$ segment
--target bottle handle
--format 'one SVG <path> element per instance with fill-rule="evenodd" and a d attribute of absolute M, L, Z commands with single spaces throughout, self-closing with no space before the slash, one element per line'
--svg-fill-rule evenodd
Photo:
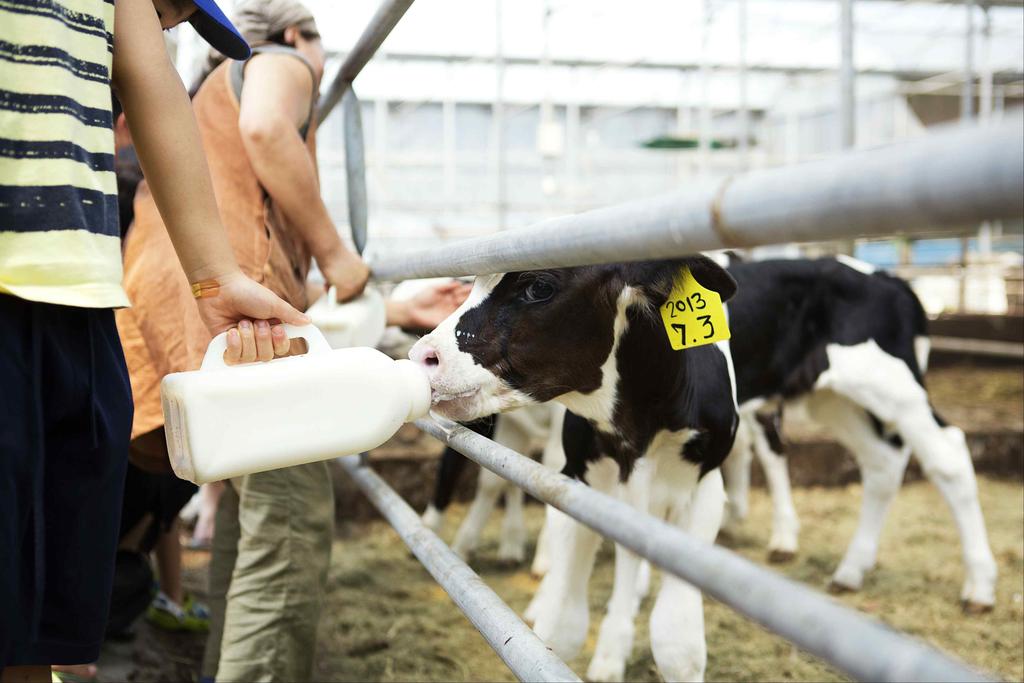
<path fill-rule="evenodd" d="M 323 334 L 317 327 L 311 324 L 303 326 L 297 326 L 289 324 L 284 324 L 285 333 L 290 339 L 301 338 L 306 340 L 309 354 L 330 352 L 331 348 Z M 223 332 L 212 339 L 208 347 L 201 365 L 200 370 L 212 370 L 233 367 L 224 361 L 224 354 L 227 348 L 227 332 Z"/>
<path fill-rule="evenodd" d="M 326 295 L 327 306 L 330 310 L 334 310 L 340 305 L 337 301 L 337 296 L 336 287 L 332 284 L 328 289 Z"/>

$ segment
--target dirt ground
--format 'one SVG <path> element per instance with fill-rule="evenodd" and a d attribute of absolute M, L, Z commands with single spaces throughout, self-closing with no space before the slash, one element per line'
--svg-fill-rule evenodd
<path fill-rule="evenodd" d="M 1024 429 L 1024 373 L 1018 364 L 975 362 L 965 360 L 954 364 L 942 364 L 930 369 L 926 375 L 926 387 L 935 410 L 949 423 L 960 427 L 970 434 Z M 829 438 L 827 431 L 814 424 L 786 418 L 783 431 L 786 439 L 793 441 Z"/>
<path fill-rule="evenodd" d="M 1024 602 L 1024 492 L 1018 483 L 981 480 L 978 484 L 1000 573 L 996 609 L 988 615 L 964 617 L 957 603 L 962 573 L 959 545 L 952 521 L 935 489 L 927 483 L 911 483 L 898 496 L 882 541 L 879 567 L 869 576 L 861 593 L 841 597 L 842 602 L 870 614 L 1008 680 L 1024 680 Z M 388 526 L 379 522 L 366 525 L 335 545 L 329 591 L 321 626 L 317 675 L 325 681 L 509 681 L 515 679 Z M 843 680 L 837 673 L 710 599 L 705 606 L 709 649 L 708 680 Z M 823 588 L 854 530 L 860 486 L 794 490 L 795 504 L 804 521 L 801 552 L 796 561 L 778 568 L 792 579 Z M 517 612 L 525 608 L 537 583 L 524 569 L 504 567 L 495 561 L 499 520 L 496 515 L 487 528 L 485 540 L 471 564 Z M 590 586 L 591 628 L 585 652 L 568 664 L 579 673 L 584 673 L 612 582 L 612 546 L 606 542 Z M 753 491 L 750 525 L 731 545 L 753 561 L 764 562 L 770 511 L 764 491 Z M 657 680 L 646 637 L 650 600 L 646 601 L 638 624 L 635 650 L 627 670 L 627 681 Z M 450 516 L 443 536 L 449 540 L 466 508 L 457 505 Z M 541 506 L 528 506 L 528 522 L 534 537 L 543 517 Z"/>
<path fill-rule="evenodd" d="M 978 431 L 1000 429 L 1011 429 L 1019 431 L 1024 429 L 1024 373 L 1018 364 L 979 364 L 959 363 L 955 365 L 940 365 L 927 372 L 926 384 L 935 407 L 950 423 L 958 425 L 966 431 Z"/>

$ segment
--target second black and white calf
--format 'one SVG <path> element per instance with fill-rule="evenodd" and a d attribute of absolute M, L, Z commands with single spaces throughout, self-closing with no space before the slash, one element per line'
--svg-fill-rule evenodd
<path fill-rule="evenodd" d="M 961 536 L 966 574 L 960 597 L 972 612 L 993 606 L 996 571 L 977 494 L 974 472 L 963 432 L 936 417 L 923 382 L 929 350 L 924 310 L 906 282 L 852 259 L 782 260 L 730 264 L 729 271 L 739 283 L 739 293 L 730 306 L 733 332 L 732 349 L 742 421 L 734 452 L 725 466 L 730 496 L 730 515 L 742 516 L 746 497 L 744 472 L 752 449 L 763 463 L 772 493 L 774 509 L 772 551 L 795 552 L 797 524 L 778 440 L 768 438 L 778 426 L 769 421 L 784 404 L 788 410 L 798 409 L 825 428 L 854 455 L 862 472 L 863 500 L 858 529 L 833 577 L 834 587 L 860 589 L 865 572 L 874 566 L 884 518 L 901 482 L 911 453 L 949 504 Z"/>

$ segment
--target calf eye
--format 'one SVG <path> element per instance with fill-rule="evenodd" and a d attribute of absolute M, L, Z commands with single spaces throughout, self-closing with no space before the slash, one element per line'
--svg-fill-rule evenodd
<path fill-rule="evenodd" d="M 546 301 L 552 297 L 555 291 L 553 285 L 549 282 L 542 279 L 532 281 L 523 291 L 522 296 L 524 301 L 531 303 Z"/>

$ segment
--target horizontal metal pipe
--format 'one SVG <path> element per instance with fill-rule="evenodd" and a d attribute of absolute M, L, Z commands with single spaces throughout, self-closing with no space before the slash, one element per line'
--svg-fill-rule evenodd
<path fill-rule="evenodd" d="M 695 540 L 677 528 L 634 509 L 624 503 L 545 467 L 503 446 L 448 420 L 420 419 L 415 425 L 488 469 L 673 574 L 680 577 L 806 651 L 825 660 L 856 679 L 864 681 L 983 681 L 987 678 L 941 652 L 839 604 L 816 591 L 760 567 L 724 549 Z"/>
<path fill-rule="evenodd" d="M 512 609 L 435 534 L 424 525 L 409 505 L 368 466 L 362 465 L 358 454 L 337 458 L 338 462 L 353 479 L 366 496 L 387 520 L 418 559 L 448 594 L 520 681 L 580 681 L 579 677 L 554 655 Z"/>
<path fill-rule="evenodd" d="M 705 250 L 794 242 L 823 241 L 961 228 L 983 221 L 1024 216 L 1024 126 L 1018 116 L 1002 124 L 985 128 L 957 128 L 875 150 L 851 152 L 820 161 L 738 175 L 719 182 L 656 197 L 548 220 L 528 227 L 442 245 L 431 249 L 382 254 L 370 263 L 375 278 L 385 280 L 440 276 L 458 276 L 681 256 Z"/>
<path fill-rule="evenodd" d="M 318 121 L 322 122 L 337 104 L 348 87 L 375 53 L 412 4 L 413 0 L 384 0 L 353 47 L 347 54 L 343 63 L 327 91 L 321 97 L 318 103 L 317 112 Z"/>

